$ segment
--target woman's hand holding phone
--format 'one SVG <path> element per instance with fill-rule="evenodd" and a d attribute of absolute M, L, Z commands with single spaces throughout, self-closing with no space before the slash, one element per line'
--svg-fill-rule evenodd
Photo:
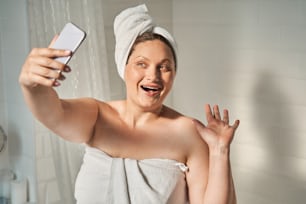
<path fill-rule="evenodd" d="M 61 72 L 70 72 L 71 70 L 67 64 L 70 59 L 85 37 L 85 32 L 76 27 L 72 23 L 68 23 L 61 32 L 59 36 L 55 36 L 48 48 L 36 48 L 32 49 L 25 62 L 23 66 L 20 74 L 19 79 L 20 84 L 29 87 L 35 87 L 39 85 L 50 87 L 55 86 L 59 86 L 60 84 L 59 80 L 64 80 L 65 76 Z"/>

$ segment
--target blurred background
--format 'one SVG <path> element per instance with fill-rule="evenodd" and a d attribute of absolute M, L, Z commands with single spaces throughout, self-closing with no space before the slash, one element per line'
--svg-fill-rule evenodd
<path fill-rule="evenodd" d="M 112 26 L 114 18 L 122 9 L 142 3 L 146 3 L 150 14 L 158 25 L 166 28 L 175 35 L 179 48 L 178 72 L 173 90 L 166 103 L 184 114 L 197 118 L 205 122 L 203 107 L 205 103 L 218 104 L 223 108 L 229 108 L 232 119 L 240 118 L 241 123 L 231 148 L 231 160 L 238 201 L 242 204 L 304 204 L 306 199 L 306 59 L 306 0 L 148 0 L 144 1 L 130 0 L 0 0 L 0 125 L 8 137 L 5 148 L 0 152 L 0 197 L 10 198 L 9 184 L 14 180 L 27 180 L 26 200 L 31 203 L 75 203 L 73 196 L 74 180 L 81 162 L 83 146 L 68 143 L 56 137 L 35 120 L 25 105 L 18 82 L 18 76 L 23 63 L 30 50 L 34 47 L 46 47 L 54 35 L 60 31 L 66 22 L 71 21 L 83 28 L 87 33 L 87 38 L 70 63 L 73 70 L 64 84 L 58 91 L 63 98 L 87 96 L 108 100 L 124 98 L 124 85 L 118 76 L 114 60 L 114 39 Z"/>

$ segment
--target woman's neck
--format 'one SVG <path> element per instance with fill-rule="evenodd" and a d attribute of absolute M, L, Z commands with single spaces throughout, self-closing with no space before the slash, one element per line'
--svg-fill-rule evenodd
<path fill-rule="evenodd" d="M 138 106 L 127 100 L 125 101 L 124 102 L 124 108 L 122 113 L 122 117 L 123 119 L 129 127 L 133 128 L 142 126 L 146 124 L 147 122 L 151 122 L 159 118 L 161 114 L 163 109 L 163 105 L 161 104 L 160 106 L 156 107 L 149 108 L 145 108 Z"/>

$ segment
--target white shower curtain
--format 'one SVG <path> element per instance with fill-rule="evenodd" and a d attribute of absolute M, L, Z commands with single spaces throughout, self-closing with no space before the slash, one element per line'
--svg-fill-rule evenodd
<path fill-rule="evenodd" d="M 30 33 L 30 43 L 31 47 L 46 47 L 49 43 L 55 34 L 60 32 L 66 22 L 73 22 L 86 31 L 87 37 L 84 42 L 73 57 L 69 64 L 72 68 L 72 72 L 66 75 L 67 78 L 57 90 L 61 98 L 90 97 L 94 97 L 101 100 L 108 100 L 110 96 L 109 81 L 109 76 L 107 62 L 104 27 L 102 11 L 102 0 L 28 0 L 28 10 Z M 83 149 L 82 145 L 67 142 L 54 135 L 38 122 L 36 122 L 35 126 L 37 169 L 38 204 L 53 203 L 64 204 L 75 203 L 73 195 L 75 178 L 79 169 L 83 153 Z"/>

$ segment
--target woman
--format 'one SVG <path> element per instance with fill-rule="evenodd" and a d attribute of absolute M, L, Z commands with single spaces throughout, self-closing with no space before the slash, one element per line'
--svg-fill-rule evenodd
<path fill-rule="evenodd" d="M 114 23 L 116 42 L 115 58 L 120 76 L 124 79 L 126 86 L 126 100 L 105 102 L 90 98 L 84 98 L 65 100 L 59 98 L 53 87 L 61 84 L 57 81 L 63 79 L 62 72 L 69 72 L 71 68 L 53 59 L 71 55 L 69 51 L 46 48 L 33 49 L 24 63 L 19 79 L 26 102 L 33 113 L 44 125 L 61 137 L 72 142 L 86 143 L 86 150 L 83 163 L 76 182 L 75 196 L 78 203 L 188 203 L 203 203 L 207 204 L 236 203 L 234 187 L 231 174 L 229 156 L 230 145 L 239 122 L 229 125 L 228 111 L 224 109 L 222 118 L 217 105 L 212 108 L 206 104 L 205 111 L 208 123 L 206 126 L 195 120 L 187 117 L 164 105 L 163 101 L 171 89 L 176 73 L 176 48 L 174 40 L 166 30 L 155 26 L 144 5 L 127 9 L 117 16 Z"/>

